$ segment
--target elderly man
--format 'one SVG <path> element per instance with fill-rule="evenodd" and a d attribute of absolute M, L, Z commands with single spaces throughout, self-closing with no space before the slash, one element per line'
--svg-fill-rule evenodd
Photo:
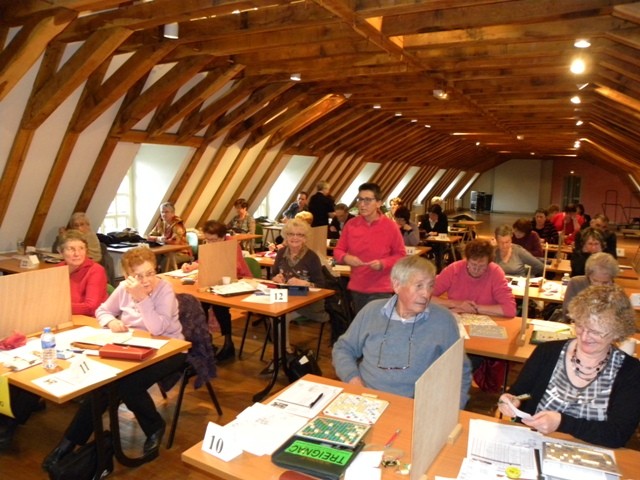
<path fill-rule="evenodd" d="M 413 398 L 415 382 L 429 367 L 444 352 L 459 339 L 459 331 L 454 317 L 446 308 L 430 303 L 436 272 L 432 263 L 418 256 L 408 256 L 397 262 L 390 273 L 395 295 L 391 298 L 372 301 L 361 310 L 345 334 L 340 337 L 333 347 L 333 364 L 339 378 L 347 383 L 364 386 Z M 469 360 L 464 356 L 460 408 L 466 404 L 471 381 Z"/>
<path fill-rule="evenodd" d="M 335 207 L 335 215 L 332 219 L 329 226 L 328 233 L 328 239 L 338 239 L 347 221 L 348 221 L 356 217 L 350 213 L 347 205 L 343 203 L 338 203 Z"/>
<path fill-rule="evenodd" d="M 334 257 L 337 263 L 352 266 L 348 288 L 352 296 L 355 314 L 371 300 L 391 297 L 392 289 L 389 273 L 394 264 L 401 258 L 405 256 L 405 249 L 403 240 L 397 225 L 381 212 L 380 208 L 382 204 L 380 187 L 374 183 L 365 183 L 360 185 L 357 200 L 359 215 L 345 224 L 339 240 L 334 250 Z"/>

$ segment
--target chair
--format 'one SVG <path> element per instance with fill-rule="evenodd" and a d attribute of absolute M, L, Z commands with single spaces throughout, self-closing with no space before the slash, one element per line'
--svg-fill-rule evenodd
<path fill-rule="evenodd" d="M 254 278 L 262 278 L 262 269 L 260 265 L 256 259 L 251 257 L 243 257 L 246 263 Z M 248 312 L 240 348 L 238 352 L 238 358 L 241 359 L 249 324 L 251 320 L 251 312 Z M 261 360 L 264 356 L 264 353 L 266 348 L 266 338 L 263 347 L 261 355 Z M 256 322 L 266 322 L 266 317 L 262 317 Z M 268 328 L 267 326 L 267 339 L 269 338 L 270 328 L 270 323 Z"/>
<path fill-rule="evenodd" d="M 99 262 L 105 270 L 107 276 L 107 280 L 109 284 L 113 285 L 117 285 L 115 274 L 115 267 L 114 263 L 113 258 L 109 253 L 107 244 L 100 242 L 100 245 L 102 257 L 101 261 Z"/>
<path fill-rule="evenodd" d="M 177 294 L 179 309 L 179 317 L 185 339 L 193 344 L 187 354 L 186 362 L 176 376 L 171 376 L 159 384 L 162 394 L 166 399 L 166 392 L 171 386 L 172 381 L 180 384 L 169 435 L 166 448 L 171 448 L 174 439 L 185 389 L 191 378 L 196 377 L 194 385 L 196 389 L 203 385 L 207 388 L 209 395 L 218 415 L 222 416 L 222 410 L 211 384 L 210 380 L 216 377 L 215 357 L 206 317 L 200 303 L 192 294 Z"/>
<path fill-rule="evenodd" d="M 186 234 L 186 239 L 191 249 L 193 257 L 197 259 L 198 255 L 199 240 L 197 232 L 193 231 L 187 231 Z"/>
<path fill-rule="evenodd" d="M 253 243 L 252 250 L 259 251 L 264 249 L 264 232 L 262 224 L 256 221 L 255 233 L 256 235 L 260 235 L 260 238 L 253 239 Z"/>

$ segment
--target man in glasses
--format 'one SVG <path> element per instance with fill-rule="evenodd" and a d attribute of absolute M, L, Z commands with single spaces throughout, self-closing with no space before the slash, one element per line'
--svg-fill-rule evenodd
<path fill-rule="evenodd" d="M 345 334 L 340 337 L 333 347 L 333 364 L 339 378 L 346 382 L 413 398 L 415 382 L 429 367 L 444 352 L 459 339 L 459 331 L 453 316 L 447 309 L 430 303 L 435 282 L 436 270 L 432 263 L 420 256 L 407 256 L 395 264 L 391 272 L 391 279 L 395 294 L 389 299 L 381 299 L 370 302 L 360 311 Z M 471 383 L 471 366 L 465 354 L 463 361 L 460 408 L 466 404 Z"/>
<path fill-rule="evenodd" d="M 380 187 L 374 183 L 365 183 L 360 185 L 357 200 L 359 215 L 345 224 L 339 240 L 334 250 L 334 257 L 337 263 L 351 265 L 351 274 L 348 286 L 353 300 L 354 313 L 358 312 L 371 300 L 390 297 L 393 291 L 389 274 L 393 266 L 397 261 L 405 256 L 404 242 L 396 224 L 382 213 L 380 209 L 382 204 Z"/>

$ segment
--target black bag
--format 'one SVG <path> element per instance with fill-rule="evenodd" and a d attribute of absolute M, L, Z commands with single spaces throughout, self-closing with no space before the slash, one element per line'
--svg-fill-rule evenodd
<path fill-rule="evenodd" d="M 113 470 L 113 449 L 110 432 L 105 430 L 104 434 L 105 442 L 105 468 L 101 473 L 96 472 L 97 462 L 97 449 L 94 441 L 88 443 L 68 454 L 61 459 L 49 469 L 49 479 L 54 480 L 98 480 L 107 477 Z"/>
<path fill-rule="evenodd" d="M 307 374 L 313 374 L 318 376 L 322 376 L 322 372 L 312 351 L 304 351 L 297 349 L 294 354 L 287 354 L 287 375 L 290 382 L 294 382 Z"/>

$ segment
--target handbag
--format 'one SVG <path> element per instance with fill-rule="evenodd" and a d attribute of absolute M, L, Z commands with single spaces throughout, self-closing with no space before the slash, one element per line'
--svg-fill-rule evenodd
<path fill-rule="evenodd" d="M 473 373 L 473 380 L 483 392 L 498 393 L 502 391 L 505 381 L 506 365 L 506 361 L 488 358 L 484 358 L 479 368 L 476 369 Z"/>
<path fill-rule="evenodd" d="M 312 350 L 304 351 L 297 348 L 296 349 L 295 353 L 286 355 L 287 360 L 287 376 L 290 382 L 294 382 L 307 374 L 313 374 L 318 376 L 322 376 L 322 372 L 314 355 Z"/>
<path fill-rule="evenodd" d="M 149 347 L 132 346 L 119 344 L 106 344 L 99 349 L 99 358 L 132 360 L 141 361 L 154 354 L 156 349 Z"/>
<path fill-rule="evenodd" d="M 104 431 L 105 446 L 104 453 L 106 462 L 103 472 L 97 472 L 97 447 L 95 441 L 90 442 L 63 457 L 49 469 L 49 476 L 50 480 L 95 480 L 107 477 L 113 470 L 113 447 L 111 439 L 111 435 L 109 431 Z"/>

